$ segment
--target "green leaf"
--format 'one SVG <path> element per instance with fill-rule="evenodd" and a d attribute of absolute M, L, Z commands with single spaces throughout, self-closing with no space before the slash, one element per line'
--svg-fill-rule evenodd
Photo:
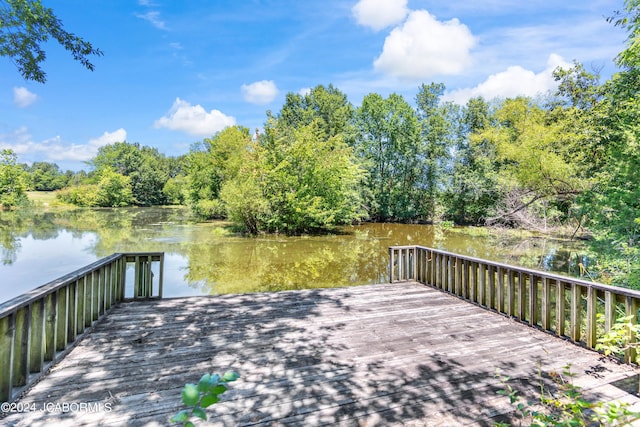
<path fill-rule="evenodd" d="M 224 393 L 228 389 L 225 385 L 221 384 L 218 385 L 214 387 L 209 390 L 209 394 L 214 395 L 219 395 Z"/>
<path fill-rule="evenodd" d="M 189 421 L 185 423 L 183 427 L 195 427 L 195 425 L 190 421 Z"/>
<path fill-rule="evenodd" d="M 221 378 L 219 374 L 218 373 L 214 373 L 211 377 L 209 381 L 209 387 L 215 386 L 216 385 L 220 382 Z"/>
<path fill-rule="evenodd" d="M 196 385 L 192 384 L 186 384 L 182 391 L 182 395 L 181 393 L 183 403 L 187 406 L 195 406 L 200 398 L 200 394 Z"/>
<path fill-rule="evenodd" d="M 181 410 L 170 419 L 170 422 L 175 423 L 183 423 L 189 420 L 190 416 L 190 414 L 188 410 Z"/>
<path fill-rule="evenodd" d="M 205 421 L 207 420 L 207 415 L 203 409 L 199 408 L 195 408 L 193 411 L 193 416 L 197 417 Z"/>
<path fill-rule="evenodd" d="M 227 382 L 231 382 L 237 380 L 240 376 L 239 374 L 234 371 L 227 371 L 222 378 L 222 381 Z"/>
<path fill-rule="evenodd" d="M 199 382 L 198 383 L 197 387 L 199 392 L 206 392 L 209 387 L 209 383 L 211 379 L 211 375 L 207 373 L 208 374 L 203 375 Z"/>
<path fill-rule="evenodd" d="M 202 408 L 206 408 L 220 401 L 219 397 L 217 395 L 207 394 L 202 398 L 201 402 L 201 406 Z"/>

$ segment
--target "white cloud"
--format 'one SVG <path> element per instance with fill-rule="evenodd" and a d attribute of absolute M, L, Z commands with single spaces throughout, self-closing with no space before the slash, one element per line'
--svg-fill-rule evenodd
<path fill-rule="evenodd" d="M 352 8 L 352 12 L 358 24 L 371 28 L 376 31 L 378 31 L 389 26 L 402 22 L 409 12 L 407 6 L 407 0 L 361 0 Z"/>
<path fill-rule="evenodd" d="M 32 137 L 27 128 L 23 126 L 8 134 L 0 134 L 0 149 L 11 149 L 22 158 L 37 158 L 41 160 L 53 162 L 60 161 L 88 161 L 96 155 L 100 147 L 115 142 L 121 142 L 126 140 L 126 131 L 121 128 L 113 132 L 105 132 L 102 136 L 92 139 L 86 144 L 65 144 L 60 136 L 56 136 L 39 142 L 34 142 Z"/>
<path fill-rule="evenodd" d="M 253 104 L 262 105 L 268 104 L 274 100 L 278 93 L 278 89 L 273 80 L 262 80 L 246 85 L 245 83 L 240 87 L 245 101 Z"/>
<path fill-rule="evenodd" d="M 166 24 L 160 17 L 160 12 L 156 11 L 149 11 L 143 14 L 136 14 L 135 16 L 139 18 L 147 21 L 151 23 L 155 27 L 162 30 L 167 30 Z"/>
<path fill-rule="evenodd" d="M 476 41 L 467 26 L 454 19 L 444 22 L 439 21 L 425 9 L 411 12 L 405 23 L 400 27 L 396 27 L 386 38 L 382 53 L 374 62 L 375 69 L 389 75 L 403 79 L 411 79 L 420 80 L 436 75 L 445 75 L 458 74 L 471 64 L 470 49 L 475 45 Z"/>
<path fill-rule="evenodd" d="M 14 99 L 14 104 L 21 108 L 25 108 L 33 104 L 37 99 L 37 95 L 31 92 L 24 87 L 13 87 Z"/>
<path fill-rule="evenodd" d="M 551 54 L 547 61 L 547 67 L 542 71 L 537 74 L 520 66 L 510 66 L 504 71 L 489 76 L 486 80 L 475 87 L 456 90 L 448 93 L 442 98 L 445 100 L 450 100 L 460 104 L 464 104 L 472 97 L 482 96 L 486 99 L 501 98 L 510 98 L 518 96 L 529 96 L 533 97 L 547 92 L 556 88 L 557 84 L 552 75 L 553 70 L 560 66 L 564 68 L 569 68 L 573 65 L 567 62 L 560 56 L 556 54 Z"/>
<path fill-rule="evenodd" d="M 218 110 L 212 110 L 208 112 L 200 105 L 192 105 L 188 102 L 177 98 L 166 115 L 155 121 L 154 127 L 182 131 L 192 135 L 201 136 L 211 136 L 225 128 L 236 124 L 235 118 L 224 114 Z"/>
<path fill-rule="evenodd" d="M 311 93 L 312 89 L 311 87 L 303 87 L 305 88 L 301 88 L 298 92 L 299 95 L 304 97 L 305 96 L 309 95 Z"/>
<path fill-rule="evenodd" d="M 89 145 L 99 147 L 117 142 L 125 142 L 127 137 L 126 129 L 120 128 L 113 132 L 104 132 L 100 137 L 94 138 L 89 140 Z"/>

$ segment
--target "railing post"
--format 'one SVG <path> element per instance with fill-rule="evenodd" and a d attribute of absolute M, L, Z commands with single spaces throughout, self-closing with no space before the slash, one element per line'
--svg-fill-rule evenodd
<path fill-rule="evenodd" d="M 541 318 L 542 325 L 543 330 L 550 330 L 551 326 L 551 301 L 550 284 L 548 278 L 543 278 L 542 281 L 541 313 L 542 319 Z"/>
<path fill-rule="evenodd" d="M 390 283 L 394 283 L 395 282 L 394 277 L 394 268 L 395 254 L 395 250 L 393 247 L 389 247 L 389 256 L 390 260 L 389 265 L 389 277 Z"/>
<path fill-rule="evenodd" d="M 18 387 L 26 384 L 29 374 L 29 350 L 30 334 L 31 304 L 18 310 L 16 314 L 15 328 L 16 332 L 14 335 L 15 339 L 14 343 L 13 376 L 13 386 Z"/>
<path fill-rule="evenodd" d="M 597 325 L 596 321 L 597 301 L 597 290 L 593 287 L 589 287 L 587 293 L 587 332 L 586 343 L 589 348 L 594 349 L 596 345 L 597 339 Z"/>
<path fill-rule="evenodd" d="M 30 329 L 29 352 L 29 373 L 33 373 L 40 372 L 44 363 L 44 337 L 45 315 L 45 307 L 44 300 L 40 299 L 32 304 L 31 309 Z"/>
<path fill-rule="evenodd" d="M 13 361 L 15 354 L 14 350 L 16 331 L 16 317 L 14 312 L 12 314 L 0 319 L 0 366 L 3 366 L 3 372 L 0 373 L 0 401 L 5 402 L 11 400 L 13 388 L 14 366 Z"/>
<path fill-rule="evenodd" d="M 571 283 L 571 339 L 576 342 L 579 342 L 581 339 L 581 318 L 582 320 L 581 311 L 581 287 L 575 284 L 576 283 Z"/>
<path fill-rule="evenodd" d="M 625 306 L 626 316 L 630 318 L 629 322 L 635 326 L 638 322 L 638 318 L 637 314 L 638 310 L 638 303 L 636 299 L 632 297 L 628 296 L 625 299 Z M 636 361 L 637 352 L 633 344 L 637 343 L 637 338 L 635 334 L 629 331 L 629 338 L 628 336 L 630 347 L 629 345 L 624 355 L 624 360 L 628 363 Z"/>
<path fill-rule="evenodd" d="M 565 301 L 565 289 L 564 282 L 556 278 L 556 334 L 559 336 L 563 336 L 565 333 L 565 325 L 566 319 L 565 312 L 566 308 Z"/>
<path fill-rule="evenodd" d="M 537 277 L 530 273 L 528 276 L 529 280 L 529 305 L 528 303 L 529 319 L 530 325 L 535 326 L 538 322 L 538 286 Z"/>

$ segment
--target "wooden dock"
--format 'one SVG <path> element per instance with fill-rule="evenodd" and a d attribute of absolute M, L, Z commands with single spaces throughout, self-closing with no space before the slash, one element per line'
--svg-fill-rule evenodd
<path fill-rule="evenodd" d="M 510 384 L 533 396 L 539 389 L 539 370 L 560 373 L 568 363 L 576 376 L 574 380 L 590 398 L 602 401 L 623 400 L 640 407 L 640 399 L 613 384 L 637 376 L 639 368 L 602 358 L 599 354 L 437 289 L 415 283 L 402 283 L 288 292 L 122 302 L 112 308 L 81 341 L 17 402 L 26 412 L 9 414 L 0 419 L 1 426 L 166 426 L 171 415 L 181 409 L 180 392 L 186 382 L 196 383 L 203 373 L 236 370 L 241 376 L 219 402 L 209 408 L 209 424 L 197 421 L 196 425 L 238 425 L 449 426 L 467 425 L 492 426 L 499 420 L 515 420 L 512 406 L 506 397 L 496 394 L 503 386 L 495 376 L 497 370 L 512 378 Z"/>

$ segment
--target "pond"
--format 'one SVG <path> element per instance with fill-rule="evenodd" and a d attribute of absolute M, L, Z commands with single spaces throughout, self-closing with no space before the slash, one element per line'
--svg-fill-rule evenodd
<path fill-rule="evenodd" d="M 233 232 L 227 222 L 195 222 L 185 207 L 155 207 L 151 208 L 87 209 L 56 211 L 0 212 L 0 302 L 10 299 L 115 252 L 165 251 L 164 297 L 171 297 L 211 294 L 258 292 L 382 283 L 387 281 L 388 246 L 418 244 L 481 258 L 569 275 L 579 274 L 579 263 L 586 263 L 586 248 L 579 243 L 565 239 L 481 228 L 459 227 L 448 229 L 430 225 L 369 223 L 345 227 L 332 234 L 315 236 L 293 236 L 269 235 L 248 238 Z"/>

